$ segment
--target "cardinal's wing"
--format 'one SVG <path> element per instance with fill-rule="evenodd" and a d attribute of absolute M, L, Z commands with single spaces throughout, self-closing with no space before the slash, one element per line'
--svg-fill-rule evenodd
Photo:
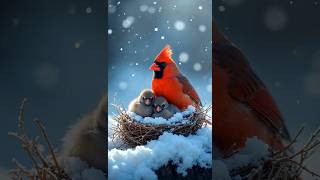
<path fill-rule="evenodd" d="M 200 98 L 195 90 L 186 77 L 181 74 L 176 77 L 179 82 L 182 86 L 182 88 L 183 92 L 189 96 L 195 103 L 196 101 L 196 104 L 201 105 L 202 105 L 201 102 Z"/>
<path fill-rule="evenodd" d="M 276 104 L 263 83 L 252 70 L 246 58 L 239 48 L 229 42 L 221 45 L 214 44 L 213 51 L 214 63 L 227 71 L 230 76 L 230 81 L 228 85 L 228 90 L 231 97 L 241 102 L 249 108 L 256 113 L 257 117 L 262 121 L 276 133 L 281 135 L 285 140 L 290 140 L 290 137 L 285 125 L 281 114 L 278 109 Z"/>

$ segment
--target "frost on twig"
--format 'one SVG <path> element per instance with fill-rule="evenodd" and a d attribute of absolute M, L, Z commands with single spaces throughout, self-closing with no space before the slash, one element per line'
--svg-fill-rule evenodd
<path fill-rule="evenodd" d="M 47 133 L 43 124 L 40 120 L 36 119 L 35 118 L 34 122 L 40 131 L 42 139 L 47 146 L 48 152 L 45 152 L 43 146 L 39 141 L 40 137 L 31 138 L 28 136 L 25 130 L 24 110 L 27 99 L 23 99 L 20 109 L 18 120 L 18 132 L 9 132 L 8 135 L 13 137 L 20 141 L 21 147 L 22 149 L 27 155 L 32 164 L 31 170 L 27 168 L 18 161 L 13 158 L 13 163 L 15 167 L 9 173 L 13 179 L 24 179 L 29 178 L 27 179 L 42 180 L 71 180 L 71 179 L 60 166 L 57 159 L 57 156 L 47 134 Z"/>

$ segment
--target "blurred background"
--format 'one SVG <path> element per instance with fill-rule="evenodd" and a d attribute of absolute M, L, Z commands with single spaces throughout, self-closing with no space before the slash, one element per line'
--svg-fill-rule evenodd
<path fill-rule="evenodd" d="M 12 167 L 11 159 L 14 157 L 25 164 L 27 156 L 23 153 L 17 140 L 7 136 L 8 131 L 17 131 L 17 121 L 19 105 L 24 97 L 28 98 L 29 102 L 26 107 L 26 126 L 30 135 L 37 135 L 38 131 L 32 121 L 34 117 L 40 118 L 45 124 L 49 135 L 55 145 L 59 147 L 63 136 L 67 128 L 83 115 L 93 110 L 106 90 L 106 26 L 106 2 L 91 0 L 67 0 L 63 1 L 45 0 L 26 1 L 12 0 L 2 0 L 0 7 L 1 18 L 0 59 L 0 80 L 1 84 L 0 93 L 0 115 L 1 119 L 0 134 L 0 174 Z M 5 178 L 0 175 L 0 180 Z"/>
<path fill-rule="evenodd" d="M 215 0 L 213 12 L 215 18 L 221 31 L 226 35 L 241 48 L 248 58 L 255 71 L 268 87 L 277 102 L 292 136 L 296 133 L 301 126 L 305 125 L 304 135 L 300 138 L 298 146 L 305 142 L 314 130 L 315 131 L 320 125 L 320 86 L 320 22 L 317 17 L 320 17 L 320 1 L 316 0 L 303 1 L 293 0 L 261 0 L 257 1 L 251 0 Z M 308 162 L 309 167 L 320 174 L 320 169 L 318 165 L 320 158 L 320 153 L 316 153 Z M 315 179 L 306 175 L 304 179 Z"/>
<path fill-rule="evenodd" d="M 166 44 L 170 44 L 174 53 L 173 57 L 182 73 L 188 78 L 199 94 L 204 104 L 211 105 L 212 86 L 211 82 L 212 62 L 211 36 L 212 28 L 212 0 L 177 0 L 173 1 L 157 0 L 117 1 L 109 0 L 108 4 L 108 92 L 109 102 L 108 106 L 110 115 L 115 111 L 111 105 L 115 97 L 118 103 L 122 104 L 127 108 L 130 101 L 137 97 L 142 89 L 151 88 L 151 84 L 153 73 L 149 68 L 156 56 Z"/>

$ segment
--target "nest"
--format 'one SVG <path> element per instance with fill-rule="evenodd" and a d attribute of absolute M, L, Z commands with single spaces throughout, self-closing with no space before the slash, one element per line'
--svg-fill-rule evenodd
<path fill-rule="evenodd" d="M 229 172 L 231 177 L 235 178 L 240 176 L 241 179 L 250 180 L 260 179 L 267 180 L 298 180 L 302 172 L 309 174 L 316 179 L 320 178 L 320 174 L 318 174 L 314 171 L 308 168 L 305 164 L 307 159 L 311 157 L 316 150 L 320 145 L 320 129 L 316 130 L 311 136 L 307 142 L 299 149 L 293 152 L 293 145 L 298 142 L 298 137 L 303 133 L 303 126 L 298 132 L 291 142 L 281 150 L 272 152 L 268 158 L 263 160 L 258 164 L 249 164 L 240 168 L 234 169 Z"/>
<path fill-rule="evenodd" d="M 161 135 L 165 132 L 169 132 L 174 134 L 186 136 L 193 134 L 205 124 L 210 123 L 208 119 L 207 113 L 211 107 L 204 109 L 204 108 L 197 110 L 192 114 L 187 116 L 183 116 L 184 120 L 188 120 L 188 123 L 180 124 L 160 124 L 158 125 L 141 123 L 132 118 L 125 109 L 118 105 L 114 105 L 117 113 L 113 118 L 118 124 L 113 128 L 114 133 L 113 135 L 113 139 L 117 137 L 123 141 L 127 146 L 131 147 L 135 147 L 141 145 L 145 145 L 148 141 L 155 140 Z"/>

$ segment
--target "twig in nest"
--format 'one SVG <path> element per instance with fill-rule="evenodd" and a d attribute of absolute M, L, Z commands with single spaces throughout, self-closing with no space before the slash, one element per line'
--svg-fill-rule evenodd
<path fill-rule="evenodd" d="M 315 131 L 309 139 L 302 148 L 297 151 L 296 153 L 292 153 L 291 150 L 292 146 L 297 142 L 302 133 L 304 128 L 302 126 L 298 132 L 291 142 L 280 151 L 278 151 L 275 153 L 271 154 L 269 158 L 263 161 L 259 166 L 249 165 L 240 169 L 233 171 L 232 175 L 235 176 L 240 174 L 245 179 L 263 179 L 268 180 L 279 179 L 283 180 L 296 179 L 300 176 L 301 172 L 304 171 L 312 176 L 320 178 L 320 175 L 309 169 L 304 165 L 305 161 L 310 157 L 310 155 L 320 144 L 319 138 L 320 134 L 320 130 Z"/>
<path fill-rule="evenodd" d="M 115 104 L 112 105 L 115 107 L 116 113 L 113 118 L 117 123 L 116 127 L 113 128 L 114 133 L 113 135 L 113 139 L 117 137 L 123 141 L 127 145 L 131 147 L 135 147 L 139 145 L 145 145 L 148 141 L 158 139 L 159 136 L 163 134 L 163 132 L 168 131 L 172 133 L 186 136 L 195 133 L 199 129 L 205 124 L 208 123 L 206 114 L 210 110 L 211 106 L 205 109 L 201 109 L 189 116 L 185 117 L 189 122 L 185 124 L 177 124 L 173 125 L 161 124 L 159 125 L 145 124 L 138 122 L 130 116 L 122 106 Z"/>

